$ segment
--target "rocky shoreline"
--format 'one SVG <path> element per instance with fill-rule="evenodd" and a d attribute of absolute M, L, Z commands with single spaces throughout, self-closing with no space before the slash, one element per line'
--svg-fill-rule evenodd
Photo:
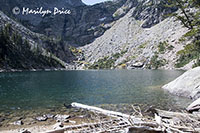
<path fill-rule="evenodd" d="M 72 70 L 77 71 L 84 70 L 82 71 L 89 70 L 133 70 L 137 69 L 146 70 L 144 69 L 148 70 L 152 70 L 153 69 L 141 68 L 128 69 L 130 68 L 123 69 L 119 68 L 111 69 L 85 69 L 74 66 L 70 66 L 70 67 L 63 68 L 59 68 L 45 69 L 30 69 L 26 70 L 20 69 L 0 69 L 0 73 L 7 72 L 30 72 L 45 71 L 70 71 Z M 175 69 L 168 68 L 170 69 L 166 68 L 161 68 L 159 69 L 155 69 L 158 70 L 180 70 L 185 71 L 188 69 L 174 68 Z"/>
<path fill-rule="evenodd" d="M 167 124 L 166 123 L 165 119 L 171 122 L 175 121 L 171 118 L 176 118 L 176 121 L 183 120 L 182 122 L 189 125 L 194 125 L 198 124 L 197 122 L 193 123 L 187 121 L 188 118 L 182 116 L 193 117 L 197 115 L 196 113 L 190 114 L 185 111 L 185 109 L 176 109 L 178 110 L 173 109 L 174 112 L 166 111 L 157 109 L 152 106 L 142 106 L 138 104 L 132 104 L 134 105 L 129 104 L 113 105 L 100 105 L 96 107 L 92 106 L 89 106 L 77 103 L 73 103 L 70 105 L 66 106 L 61 109 L 63 112 L 58 113 L 55 109 L 50 111 L 52 112 L 44 115 L 44 112 L 36 116 L 32 116 L 32 118 L 26 118 L 27 119 L 32 119 L 32 123 L 27 123 L 23 117 L 18 117 L 17 121 L 11 122 L 6 126 L 0 126 L 0 133 L 17 133 L 15 132 L 24 133 L 28 133 L 51 132 L 64 132 L 65 130 L 76 131 L 80 131 L 76 129 L 84 130 L 87 126 L 91 130 L 92 126 L 98 129 L 99 125 L 97 124 L 99 123 L 103 124 L 100 126 L 105 126 L 104 123 L 111 124 L 115 124 L 114 129 L 118 126 L 122 128 L 116 130 L 123 130 L 123 132 L 128 132 L 124 129 L 129 128 L 134 131 L 140 130 L 144 128 L 140 126 L 136 128 L 129 125 L 115 125 L 124 121 L 126 116 L 130 116 L 131 119 L 147 122 L 145 126 L 146 126 L 145 130 L 156 130 L 163 131 L 168 129 L 173 131 L 176 129 L 180 131 L 184 131 L 188 130 L 192 131 L 194 129 L 190 129 L 190 127 L 186 127 L 182 128 L 183 127 L 174 126 L 181 123 L 175 123 L 175 125 Z M 166 129 L 161 128 L 159 123 L 158 118 L 162 121 L 163 125 Z M 115 117 L 111 115 L 115 113 L 119 114 Z M 121 114 L 122 118 L 116 120 L 116 117 L 120 117 Z M 0 123 L 4 120 L 0 116 Z M 147 123 L 152 124 L 150 129 Z M 154 121 L 154 114 L 158 114 L 155 117 Z M 82 107 L 74 107 L 79 105 Z M 105 114 L 108 110 L 109 114 Z M 100 111 L 97 114 L 98 109 Z M 115 111 L 109 111 L 113 109 Z M 106 131 L 106 129 L 102 129 Z M 114 121 L 114 123 L 111 122 Z"/>
<path fill-rule="evenodd" d="M 13 113 L 9 112 L 5 114 L 1 113 L 0 116 L 0 133 L 14 133 L 18 132 L 23 133 L 27 133 L 24 131 L 29 131 L 32 133 L 43 132 L 48 130 L 52 130 L 61 128 L 64 126 L 72 125 L 76 125 L 86 123 L 91 123 L 95 122 L 95 118 L 99 117 L 103 117 L 101 118 L 106 120 L 107 116 L 103 115 L 98 116 L 91 112 L 87 112 L 86 110 L 80 109 L 70 108 L 70 106 L 64 106 L 59 108 L 57 106 L 55 109 L 39 110 L 31 110 L 23 111 L 19 110 L 18 113 Z M 135 110 L 131 107 L 140 107 L 143 113 L 143 114 L 147 116 L 151 114 L 151 113 L 147 111 L 150 107 L 149 105 L 133 104 L 128 104 L 110 105 L 105 104 L 107 105 L 99 105 L 97 106 L 105 109 L 117 111 L 122 112 L 127 114 L 131 114 Z M 179 111 L 183 109 L 176 109 L 170 108 L 175 111 Z"/>

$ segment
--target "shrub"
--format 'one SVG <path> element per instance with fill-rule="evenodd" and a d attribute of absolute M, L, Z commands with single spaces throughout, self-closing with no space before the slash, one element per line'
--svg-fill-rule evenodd
<path fill-rule="evenodd" d="M 156 54 L 153 56 L 152 57 L 149 64 L 148 63 L 147 68 L 152 69 L 157 69 L 165 65 L 166 64 L 166 60 L 164 59 L 159 59 L 158 55 Z"/>
<path fill-rule="evenodd" d="M 198 48 L 197 48 L 195 44 L 191 43 L 193 44 L 189 44 L 185 46 L 183 50 L 178 51 L 177 54 L 179 57 L 176 62 L 177 62 L 175 65 L 176 68 L 179 68 L 184 66 L 193 60 L 198 58 L 199 56 Z"/>
<path fill-rule="evenodd" d="M 164 54 L 166 50 L 166 46 L 168 46 L 167 42 L 165 40 L 164 42 L 160 42 L 158 46 L 158 52 L 162 54 Z"/>
<path fill-rule="evenodd" d="M 145 48 L 147 44 L 148 43 L 145 43 L 141 45 L 137 48 L 141 49 Z"/>
<path fill-rule="evenodd" d="M 105 57 L 101 59 L 100 59 L 96 62 L 90 66 L 89 65 L 89 69 L 108 69 L 114 66 L 115 60 L 113 58 Z"/>

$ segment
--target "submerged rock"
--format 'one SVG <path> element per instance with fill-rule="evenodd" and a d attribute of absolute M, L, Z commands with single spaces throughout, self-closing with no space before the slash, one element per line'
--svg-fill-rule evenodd
<path fill-rule="evenodd" d="M 189 97 L 187 98 L 195 99 L 200 98 L 200 67 L 196 67 L 198 68 L 195 68 L 186 72 L 182 75 L 173 81 L 163 86 L 162 88 L 169 91 L 170 93 L 180 96 Z"/>

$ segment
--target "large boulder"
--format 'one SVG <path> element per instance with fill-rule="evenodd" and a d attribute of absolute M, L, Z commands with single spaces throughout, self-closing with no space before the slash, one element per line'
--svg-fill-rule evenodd
<path fill-rule="evenodd" d="M 169 92 L 179 96 L 189 97 L 187 98 L 195 99 L 200 98 L 200 67 L 196 67 L 198 68 L 195 68 L 186 72 L 182 75 L 173 81 L 163 86 L 162 88 L 169 91 Z"/>

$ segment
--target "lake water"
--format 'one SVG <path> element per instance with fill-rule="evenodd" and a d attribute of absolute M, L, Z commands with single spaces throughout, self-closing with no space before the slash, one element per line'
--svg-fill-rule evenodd
<path fill-rule="evenodd" d="M 73 102 L 79 102 L 85 104 L 93 105 L 104 104 L 109 104 L 134 103 L 145 104 L 163 107 L 168 107 L 168 105 L 179 106 L 185 107 L 188 103 L 189 100 L 172 95 L 165 91 L 159 88 L 163 85 L 174 79 L 183 73 L 183 71 L 150 70 L 101 70 L 97 71 L 52 71 L 47 72 L 43 71 L 39 72 L 26 72 L 4 73 L 0 73 L 0 111 L 19 110 L 29 110 L 50 108 L 61 107 L 64 103 L 69 104 Z"/>

